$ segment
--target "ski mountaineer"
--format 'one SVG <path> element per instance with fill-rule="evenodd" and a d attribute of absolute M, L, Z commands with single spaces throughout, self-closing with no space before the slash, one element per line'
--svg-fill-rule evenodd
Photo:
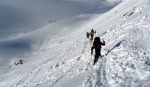
<path fill-rule="evenodd" d="M 16 64 L 14 65 L 23 64 L 23 60 L 19 60 L 19 62 L 18 63 L 14 63 Z"/>
<path fill-rule="evenodd" d="M 87 39 L 89 39 L 90 33 L 88 32 L 86 33 Z"/>
<path fill-rule="evenodd" d="M 93 37 L 96 32 L 96 30 L 95 32 L 92 28 L 90 33 L 91 37 L 91 40 L 93 40 Z"/>
<path fill-rule="evenodd" d="M 95 56 L 93 65 L 95 65 L 95 64 L 98 60 L 99 56 L 101 56 L 101 46 L 104 45 L 105 45 L 105 41 L 103 39 L 103 42 L 100 41 L 100 37 L 95 37 L 93 44 L 93 46 L 91 48 L 91 56 L 93 53 L 93 49 L 95 49 Z"/>

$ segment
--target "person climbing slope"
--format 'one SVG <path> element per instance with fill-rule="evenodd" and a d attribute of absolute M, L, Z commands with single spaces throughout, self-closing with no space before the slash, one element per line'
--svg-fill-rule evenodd
<path fill-rule="evenodd" d="M 93 65 L 95 65 L 95 64 L 98 60 L 99 56 L 101 56 L 101 46 L 104 45 L 105 45 L 105 41 L 103 39 L 103 42 L 100 41 L 100 37 L 95 37 L 93 44 L 93 46 L 91 48 L 91 54 L 93 54 L 93 49 L 95 49 L 95 56 Z"/>
<path fill-rule="evenodd" d="M 92 28 L 90 33 L 91 37 L 91 40 L 93 40 L 94 35 L 96 32 L 96 30 L 95 32 Z"/>
<path fill-rule="evenodd" d="M 88 32 L 86 33 L 87 39 L 89 39 L 90 33 Z"/>

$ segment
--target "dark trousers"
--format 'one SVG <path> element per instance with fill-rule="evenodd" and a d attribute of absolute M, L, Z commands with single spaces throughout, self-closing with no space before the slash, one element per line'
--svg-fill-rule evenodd
<path fill-rule="evenodd" d="M 91 40 L 93 40 L 93 36 L 95 35 L 91 34 Z"/>
<path fill-rule="evenodd" d="M 96 49 L 95 52 L 94 64 L 95 66 L 95 64 L 98 60 L 101 54 L 100 51 L 101 53 L 101 49 Z"/>

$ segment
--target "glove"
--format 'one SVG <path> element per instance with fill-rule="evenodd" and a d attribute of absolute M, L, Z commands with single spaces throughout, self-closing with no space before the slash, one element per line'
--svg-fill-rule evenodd
<path fill-rule="evenodd" d="M 102 42 L 105 43 L 105 41 Z"/>
<path fill-rule="evenodd" d="M 104 45 L 105 43 L 105 42 L 102 38 Z"/>

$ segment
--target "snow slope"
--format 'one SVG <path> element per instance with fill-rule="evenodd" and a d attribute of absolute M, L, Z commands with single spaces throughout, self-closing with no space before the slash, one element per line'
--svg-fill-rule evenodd
<path fill-rule="evenodd" d="M 70 19 L 65 19 L 53 24 L 51 24 L 40 29 L 31 32 L 25 33 L 20 34 L 20 35 L 3 39 L 0 43 L 0 47 L 9 48 L 17 50 L 17 52 L 13 51 L 12 52 L 10 67 L 1 69 L 0 74 L 0 86 L 3 87 L 149 87 L 150 83 L 150 24 L 149 26 L 150 18 L 150 0 L 124 0 L 114 8 L 107 12 L 98 16 L 90 17 L 86 15 L 81 15 L 74 17 Z M 85 37 L 85 33 L 91 30 L 91 28 L 95 29 L 97 32 L 95 36 L 99 36 L 105 40 L 107 45 L 102 48 L 102 53 L 103 57 L 99 59 L 99 60 L 95 66 L 92 65 L 94 56 L 90 54 L 90 50 L 92 43 Z M 23 64 L 14 65 L 19 59 L 23 59 Z M 50 31 L 53 28 L 57 29 L 61 27 L 58 34 L 57 30 L 52 32 Z M 15 53 L 17 54 L 19 51 L 23 54 L 16 57 Z M 110 2 L 115 0 L 109 0 Z M 98 7 L 95 11 L 97 11 Z"/>
<path fill-rule="evenodd" d="M 69 33 L 75 29 L 80 28 L 75 26 L 81 26 L 85 22 L 91 18 L 95 17 L 97 13 L 96 11 L 97 11 L 101 9 L 105 9 L 105 11 L 109 10 L 111 9 L 106 7 L 113 7 L 115 4 L 110 3 L 106 1 L 100 1 L 96 0 L 91 2 L 90 0 L 84 1 L 85 0 L 76 1 L 56 0 L 57 1 L 51 0 L 33 0 L 32 2 L 28 0 L 24 1 L 16 0 L 10 1 L 6 0 L 2 0 L 0 4 L 12 9 L 21 9 L 16 11 L 12 10 L 8 12 L 6 8 L 0 8 L 3 13 L 0 15 L 2 24 L 4 27 L 1 27 L 0 29 L 2 37 L 0 40 L 0 66 L 2 67 L 9 64 L 12 60 L 12 64 L 19 59 L 24 59 L 23 55 L 24 56 L 31 55 L 33 51 L 37 51 L 43 43 L 47 38 L 50 39 L 53 37 L 58 36 L 59 32 L 61 36 L 66 35 L 66 33 Z M 26 19 L 28 18 L 24 17 L 27 16 L 30 20 L 26 21 L 30 24 L 32 24 L 34 27 L 34 23 L 36 27 L 40 26 L 44 26 L 44 27 L 39 28 L 28 27 L 25 22 L 24 18 Z M 27 10 L 27 14 L 24 16 L 22 15 L 21 17 L 19 16 L 18 15 L 20 11 L 24 11 L 25 13 Z M 103 8 L 98 8 L 95 11 L 95 3 L 98 2 L 102 4 L 99 6 L 98 4 L 98 7 L 102 7 Z M 50 19 L 53 18 L 58 20 L 53 20 L 49 21 L 49 17 Z M 8 13 L 12 11 L 14 15 L 14 16 Z M 19 19 L 22 21 L 18 23 L 19 22 L 15 19 Z M 26 26 L 24 27 L 19 24 L 20 23 L 21 23 Z M 29 14 L 35 15 L 34 16 L 34 17 L 30 15 Z M 35 21 L 37 21 L 32 23 L 29 22 Z M 45 22 L 47 22 L 46 26 L 45 27 Z M 100 12 L 100 11 L 98 13 L 102 13 L 104 11 Z M 6 28 L 6 27 L 10 27 L 10 29 Z M 61 13 L 63 12 L 61 11 L 67 11 L 65 12 Z M 38 22 L 43 22 L 41 23 L 36 23 Z M 29 28 L 33 28 L 34 29 L 29 29 Z M 11 17 L 13 18 L 9 18 L 9 16 Z M 14 23 L 18 25 L 12 24 Z M 8 26 L 6 25 L 4 24 L 8 24 Z M 12 22 L 8 21 L 11 20 Z M 54 14 L 51 13 L 54 12 Z M 86 13 L 86 14 L 83 13 L 87 12 Z M 29 6 L 24 6 L 27 5 Z"/>
<path fill-rule="evenodd" d="M 93 14 L 97 13 L 101 13 L 105 11 L 106 10 L 100 11 L 103 9 L 105 9 L 102 7 L 108 6 L 109 3 L 107 1 L 103 0 L 103 1 L 96 0 L 90 1 L 92 0 L 31 0 L 1 0 L 0 3 L 0 39 L 3 38 L 10 36 L 10 35 L 22 32 L 27 32 L 29 31 L 38 29 L 49 24 L 57 21 L 61 19 L 68 18 L 87 13 L 91 13 L 92 12 Z M 100 4 L 101 9 L 101 10 L 96 11 L 95 10 Z M 111 9 L 109 8 L 115 6 L 115 3 L 109 5 L 110 7 L 106 9 Z M 95 4 L 97 3 L 101 3 L 99 4 Z"/>
<path fill-rule="evenodd" d="M 89 3 L 81 2 L 77 1 L 73 1 L 57 0 L 19 0 L 1 0 L 0 3 L 0 33 L 0 38 L 4 38 L 5 37 L 10 36 L 10 34 L 14 34 L 22 32 L 25 32 L 33 30 L 38 29 L 51 23 L 55 21 L 57 21 L 64 18 L 68 18 L 74 16 L 84 13 L 92 9 L 93 5 Z M 87 1 L 88 2 L 90 0 L 87 0 Z M 94 0 L 93 3 L 95 3 Z"/>

